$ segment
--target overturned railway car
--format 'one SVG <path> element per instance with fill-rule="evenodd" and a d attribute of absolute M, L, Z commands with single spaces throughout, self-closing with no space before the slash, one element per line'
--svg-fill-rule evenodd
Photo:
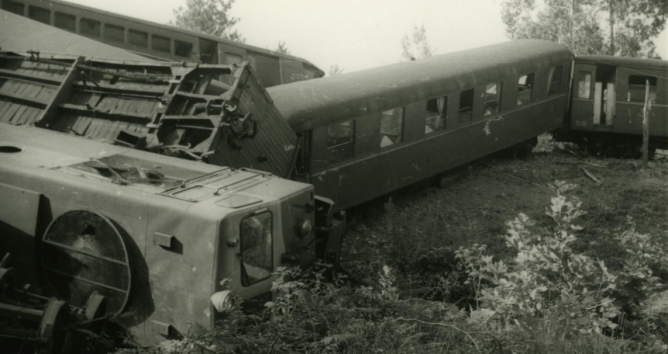
<path fill-rule="evenodd" d="M 567 109 L 570 75 L 573 56 L 565 46 L 545 41 L 521 40 L 433 57 L 413 62 L 395 64 L 363 71 L 269 88 L 269 92 L 276 106 L 302 141 L 294 178 L 313 184 L 318 194 L 335 201 L 336 208 L 342 210 L 424 179 L 443 176 L 444 172 L 500 150 L 515 146 L 529 152 L 540 134 L 562 128 Z"/>
<path fill-rule="evenodd" d="M 42 296 L 55 296 L 81 309 L 94 291 L 107 299 L 107 315 L 115 316 L 114 321 L 131 330 L 144 345 L 186 334 L 198 328 L 209 328 L 220 319 L 229 303 L 229 289 L 245 299 L 269 293 L 274 270 L 285 262 L 285 254 L 291 254 L 308 263 L 314 258 L 313 211 L 313 186 L 278 178 L 267 173 L 248 169 L 237 170 L 158 155 L 28 126 L 3 125 L 0 134 L 0 213 L 0 254 L 13 254 L 17 288 L 32 284 L 29 291 Z"/>

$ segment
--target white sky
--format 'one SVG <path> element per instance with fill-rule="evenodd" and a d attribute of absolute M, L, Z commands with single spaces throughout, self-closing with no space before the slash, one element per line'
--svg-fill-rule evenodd
<path fill-rule="evenodd" d="M 442 54 L 507 41 L 500 15 L 500 0 L 237 0 L 232 7 L 232 15 L 242 19 L 235 27 L 246 39 L 247 44 L 269 49 L 276 49 L 279 41 L 284 41 L 291 54 L 307 59 L 326 72 L 335 64 L 348 72 L 394 63 L 401 60 L 401 40 L 405 34 L 411 34 L 414 26 L 424 25 L 433 54 Z M 77 3 L 150 21 L 166 24 L 173 18 L 173 9 L 185 4 L 185 0 L 67 0 Z M 668 29 L 655 42 L 658 46 L 658 52 L 664 59 L 668 59 Z"/>

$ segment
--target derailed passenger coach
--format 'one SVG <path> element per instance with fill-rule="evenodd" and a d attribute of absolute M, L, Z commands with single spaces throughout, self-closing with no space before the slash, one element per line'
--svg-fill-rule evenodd
<path fill-rule="evenodd" d="M 433 177 L 446 178 L 445 172 L 506 148 L 515 148 L 527 152 L 534 146 L 538 135 L 561 128 L 567 109 L 570 75 L 573 56 L 565 46 L 541 40 L 515 41 L 330 77 L 268 88 L 275 105 L 301 139 L 302 152 L 295 168 L 297 179 L 313 184 L 318 194 L 333 200 L 338 210 L 343 210 L 413 183 Z"/>
<path fill-rule="evenodd" d="M 269 293 L 276 269 L 285 263 L 286 257 L 310 264 L 314 258 L 313 210 L 314 198 L 312 186 L 278 178 L 268 173 L 247 169 L 232 169 L 162 156 L 32 127 L 3 125 L 0 134 L 0 197 L 5 201 L 0 207 L 0 254 L 12 253 L 17 286 L 39 295 L 59 297 L 75 308 L 84 308 L 91 293 L 96 292 L 107 299 L 107 314 L 115 316 L 115 321 L 130 330 L 144 345 L 187 334 L 196 329 L 212 327 L 229 305 L 229 290 L 246 299 Z"/>

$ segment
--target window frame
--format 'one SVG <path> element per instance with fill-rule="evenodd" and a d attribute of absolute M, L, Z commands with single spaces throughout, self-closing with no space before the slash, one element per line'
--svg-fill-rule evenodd
<path fill-rule="evenodd" d="M 425 135 L 428 135 L 443 131 L 446 129 L 446 121 L 448 105 L 448 95 L 441 95 L 443 96 L 436 97 L 429 99 L 425 102 Z M 431 111 L 429 108 L 429 102 L 434 101 L 436 105 L 437 112 Z M 439 124 L 435 127 L 428 123 L 432 119 L 436 119 L 440 119 Z M 441 110 L 438 106 L 438 102 L 439 98 L 443 100 L 443 109 Z M 427 128 L 431 128 L 433 130 L 431 132 L 427 132 Z"/>
<path fill-rule="evenodd" d="M 644 103 L 645 101 L 645 81 L 649 79 L 650 83 L 650 95 L 649 100 L 652 105 L 656 104 L 656 101 L 658 89 L 658 77 L 650 75 L 629 75 L 627 82 L 627 102 Z M 631 92 L 634 92 L 642 90 L 642 99 L 633 99 Z M 643 85 L 635 84 L 631 84 L 632 78 L 639 78 L 643 78 Z"/>
<path fill-rule="evenodd" d="M 381 111 L 380 116 L 378 129 L 379 135 L 379 141 L 378 145 L 381 150 L 385 150 L 398 145 L 404 142 L 405 126 L 405 108 L 406 107 L 402 106 L 397 107 Z M 383 137 L 387 137 L 391 134 L 382 134 L 383 120 L 384 116 L 389 117 L 385 113 L 390 111 L 394 111 L 398 109 L 402 110 L 401 111 L 400 122 L 399 126 L 400 132 L 398 138 L 399 141 L 394 141 L 388 138 L 392 143 L 383 147 Z M 394 115 L 390 117 L 391 119 Z"/>
<path fill-rule="evenodd" d="M 76 16 L 63 12 L 55 11 L 54 18 L 54 27 L 58 28 L 75 33 L 76 33 L 77 24 L 76 23 L 77 21 Z"/>
<path fill-rule="evenodd" d="M 327 141 L 326 141 L 328 157 L 327 162 L 330 165 L 336 164 L 354 159 L 355 155 L 355 143 L 356 123 L 354 119 L 344 121 L 327 125 Z M 334 145 L 330 145 L 330 127 L 336 126 L 340 126 L 345 123 L 351 123 L 352 127 L 350 130 L 349 140 L 342 143 L 338 143 Z M 333 158 L 334 154 L 332 149 L 337 148 L 348 145 L 350 146 L 350 154 L 343 155 L 339 158 Z"/>
<path fill-rule="evenodd" d="M 576 98 L 581 99 L 585 99 L 589 100 L 593 99 L 592 94 L 592 81 L 594 77 L 593 73 L 589 70 L 579 70 L 577 74 L 576 82 L 577 86 L 577 91 Z M 586 83 L 587 89 L 587 93 L 585 98 L 581 95 L 584 91 L 581 90 L 581 83 Z M 582 78 L 581 74 L 585 74 L 586 81 L 582 81 L 581 78 Z"/>
<path fill-rule="evenodd" d="M 497 82 L 487 83 L 485 86 L 484 97 L 483 116 L 487 117 L 501 112 L 502 108 L 502 101 L 503 81 L 495 81 Z M 496 97 L 490 101 L 487 97 L 491 95 L 488 91 L 491 85 L 496 85 Z M 497 103 L 495 110 L 490 110 L 489 113 L 487 109 L 489 104 L 493 102 Z"/>
<path fill-rule="evenodd" d="M 475 104 L 475 88 L 471 88 L 469 89 L 463 90 L 459 92 L 459 102 L 457 114 L 458 123 L 461 124 L 465 123 L 469 123 L 473 121 L 473 111 Z M 470 106 L 462 107 L 463 98 L 465 93 L 470 92 Z M 468 120 L 463 122 L 462 118 L 462 114 L 468 111 Z"/>
<path fill-rule="evenodd" d="M 95 38 L 102 38 L 102 25 L 101 21 L 83 17 L 79 18 L 79 33 L 85 36 Z M 93 24 L 93 27 L 89 26 Z M 88 30 L 92 28 L 89 32 Z"/>
<path fill-rule="evenodd" d="M 517 107 L 525 104 L 530 104 L 534 100 L 535 82 L 535 73 L 529 73 L 519 76 L 518 81 L 517 97 Z M 529 99 L 525 100 L 521 99 L 522 94 L 527 92 L 529 93 Z M 523 77 L 526 77 L 525 82 L 523 85 L 520 82 Z M 521 91 L 519 89 L 523 87 L 528 87 Z"/>
<path fill-rule="evenodd" d="M 275 253 L 274 244 L 274 214 L 269 210 L 262 210 L 264 211 L 251 213 L 247 215 L 239 221 L 239 249 L 240 275 L 242 286 L 248 287 L 270 278 L 274 270 L 274 251 Z M 269 226 L 270 236 L 269 238 L 271 247 L 270 248 L 270 257 L 269 262 L 271 270 L 269 270 L 259 267 L 268 272 L 267 276 L 250 281 L 244 263 L 244 235 L 242 229 L 242 225 L 247 219 L 254 218 L 265 214 L 269 214 L 270 220 Z"/>
<path fill-rule="evenodd" d="M 149 33 L 147 32 L 142 31 L 129 28 L 128 31 L 128 44 L 137 47 L 148 49 L 149 47 Z M 138 37 L 133 37 L 133 35 L 138 35 L 145 36 L 146 41 L 145 44 L 146 45 L 142 44 L 133 43 L 133 38 L 140 38 Z"/>

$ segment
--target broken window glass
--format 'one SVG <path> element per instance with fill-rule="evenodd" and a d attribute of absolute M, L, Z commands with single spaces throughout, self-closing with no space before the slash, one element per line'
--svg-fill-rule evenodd
<path fill-rule="evenodd" d="M 427 101 L 426 113 L 425 122 L 425 134 L 429 134 L 434 132 L 440 130 L 444 129 L 445 125 L 445 120 L 447 109 L 447 96 L 431 99 Z"/>
<path fill-rule="evenodd" d="M 175 166 L 137 158 L 121 155 L 112 155 L 100 159 L 92 160 L 69 166 L 71 168 L 89 173 L 106 178 L 112 182 L 124 185 L 137 184 L 150 185 L 166 189 L 172 188 L 180 185 L 183 181 L 195 178 L 204 175 L 205 173 L 179 166 Z"/>
<path fill-rule="evenodd" d="M 534 79 L 534 73 L 521 76 L 518 81 L 518 88 L 517 105 L 520 105 L 531 102 L 532 98 L 533 87 Z"/>
<path fill-rule="evenodd" d="M 460 92 L 459 115 L 459 123 L 470 122 L 472 119 L 472 113 L 474 97 L 474 89 L 471 89 Z"/>
<path fill-rule="evenodd" d="M 497 83 L 491 83 L 486 85 L 485 94 L 485 111 L 484 116 L 491 115 L 500 111 L 500 104 L 502 85 L 502 81 Z"/>
<path fill-rule="evenodd" d="M 380 147 L 383 148 L 388 147 L 401 142 L 403 133 L 403 116 L 404 108 L 402 107 L 401 107 L 383 111 L 380 118 Z"/>
<path fill-rule="evenodd" d="M 329 152 L 329 163 L 337 163 L 354 157 L 354 123 L 353 119 L 348 121 L 334 124 L 327 126 L 327 145 Z"/>
<path fill-rule="evenodd" d="M 240 236 L 241 273 L 242 286 L 248 286 L 257 282 L 270 277 L 273 270 L 272 218 L 271 212 L 264 212 L 260 214 L 248 217 L 242 220 L 240 227 Z"/>
<path fill-rule="evenodd" d="M 627 101 L 636 102 L 645 102 L 645 94 L 647 81 L 649 81 L 650 90 L 649 95 L 649 99 L 652 105 L 655 104 L 656 99 L 657 83 L 657 77 L 640 75 L 630 75 L 628 82 L 628 88 Z"/>

